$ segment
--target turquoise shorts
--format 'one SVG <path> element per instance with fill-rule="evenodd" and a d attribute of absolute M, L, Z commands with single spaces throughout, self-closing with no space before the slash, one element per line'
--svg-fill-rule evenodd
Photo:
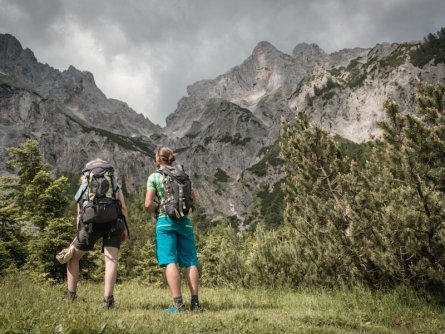
<path fill-rule="evenodd" d="M 177 219 L 167 216 L 160 216 L 156 222 L 156 254 L 159 266 L 163 267 L 169 264 L 175 263 L 182 267 L 188 267 L 198 265 L 197 253 L 194 235 L 193 227 L 190 219 L 186 217 Z"/>

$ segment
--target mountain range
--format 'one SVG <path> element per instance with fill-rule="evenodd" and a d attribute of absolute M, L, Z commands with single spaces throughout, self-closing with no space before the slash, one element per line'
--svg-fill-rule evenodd
<path fill-rule="evenodd" d="M 38 61 L 31 50 L 23 49 L 19 41 L 12 35 L 0 33 L 0 169 L 2 173 L 13 173 L 6 164 L 6 147 L 20 145 L 26 137 L 39 140 L 46 161 L 60 172 L 78 173 L 87 161 L 98 156 L 106 159 L 115 165 L 125 189 L 130 192 L 137 192 L 143 189 L 147 175 L 155 170 L 153 159 L 155 148 L 161 145 L 169 145 L 178 155 L 178 161 L 183 162 L 192 178 L 200 200 L 208 214 L 214 216 L 235 216 L 242 221 L 247 212 L 252 211 L 258 191 L 272 191 L 284 175 L 281 161 L 278 156 L 278 142 L 282 120 L 292 120 L 296 111 L 309 113 L 312 122 L 332 133 L 358 144 L 381 135 L 376 123 L 385 118 L 383 102 L 392 98 L 405 112 L 414 112 L 414 97 L 418 81 L 445 82 L 445 64 L 432 59 L 421 66 L 410 57 L 421 45 L 421 41 L 401 43 L 382 43 L 370 48 L 345 49 L 328 54 L 317 45 L 304 43 L 297 45 L 291 54 L 285 54 L 266 41 L 260 42 L 244 62 L 214 79 L 198 81 L 187 87 L 187 95 L 178 102 L 176 110 L 167 117 L 166 127 L 160 127 L 130 108 L 126 103 L 106 97 L 96 85 L 93 74 L 70 67 L 62 72 Z"/>

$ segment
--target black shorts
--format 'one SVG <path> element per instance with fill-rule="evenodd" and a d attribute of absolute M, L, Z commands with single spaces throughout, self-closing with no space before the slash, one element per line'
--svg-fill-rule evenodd
<path fill-rule="evenodd" d="M 73 244 L 76 249 L 83 251 L 88 251 L 93 249 L 96 242 L 102 237 L 103 243 L 103 247 L 111 247 L 120 248 L 122 234 L 125 227 L 123 221 L 119 219 L 117 222 L 108 223 L 104 224 L 92 224 L 91 229 L 89 225 L 85 225 L 81 223 L 79 225 L 78 238 L 77 236 Z"/>

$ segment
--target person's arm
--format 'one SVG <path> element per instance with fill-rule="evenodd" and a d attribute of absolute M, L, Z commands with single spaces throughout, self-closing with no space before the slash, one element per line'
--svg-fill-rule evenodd
<path fill-rule="evenodd" d="M 81 214 L 80 205 L 81 204 L 77 203 L 77 220 L 76 218 L 77 224 L 77 228 L 79 228 L 80 218 Z"/>
<path fill-rule="evenodd" d="M 145 203 L 145 207 L 147 211 L 151 212 L 155 212 L 156 208 L 157 208 L 156 193 L 154 189 L 148 189 L 146 192 Z"/>
<path fill-rule="evenodd" d="M 196 195 L 194 190 L 192 190 L 191 193 L 192 205 L 196 205 L 197 201 Z"/>
<path fill-rule="evenodd" d="M 128 210 L 126 205 L 124 196 L 122 191 L 118 191 L 118 198 L 121 204 L 121 211 L 123 216 L 124 216 L 126 224 L 129 222 L 128 217 Z M 122 242 L 125 242 L 128 238 L 128 234 L 127 225 L 125 225 L 125 227 L 122 236 Z"/>

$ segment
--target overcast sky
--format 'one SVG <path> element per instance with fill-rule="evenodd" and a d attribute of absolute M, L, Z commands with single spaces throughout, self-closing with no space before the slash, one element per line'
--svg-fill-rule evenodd
<path fill-rule="evenodd" d="M 217 0 L 4 0 L 0 0 L 0 33 L 10 33 L 19 39 L 23 47 L 33 50 L 38 60 L 63 71 L 71 65 L 82 71 L 86 70 L 92 72 L 99 88 L 109 97 L 124 101 L 137 112 L 145 115 L 152 121 L 163 126 L 167 115 L 175 110 L 178 100 L 186 94 L 186 87 L 197 80 L 212 79 L 244 61 L 252 52 L 257 43 L 264 40 L 270 42 L 283 52 L 291 53 L 295 45 L 302 42 L 315 43 L 329 53 L 345 48 L 370 47 L 380 42 L 401 42 L 421 39 L 430 32 L 434 33 L 445 26 L 445 0 Z"/>

